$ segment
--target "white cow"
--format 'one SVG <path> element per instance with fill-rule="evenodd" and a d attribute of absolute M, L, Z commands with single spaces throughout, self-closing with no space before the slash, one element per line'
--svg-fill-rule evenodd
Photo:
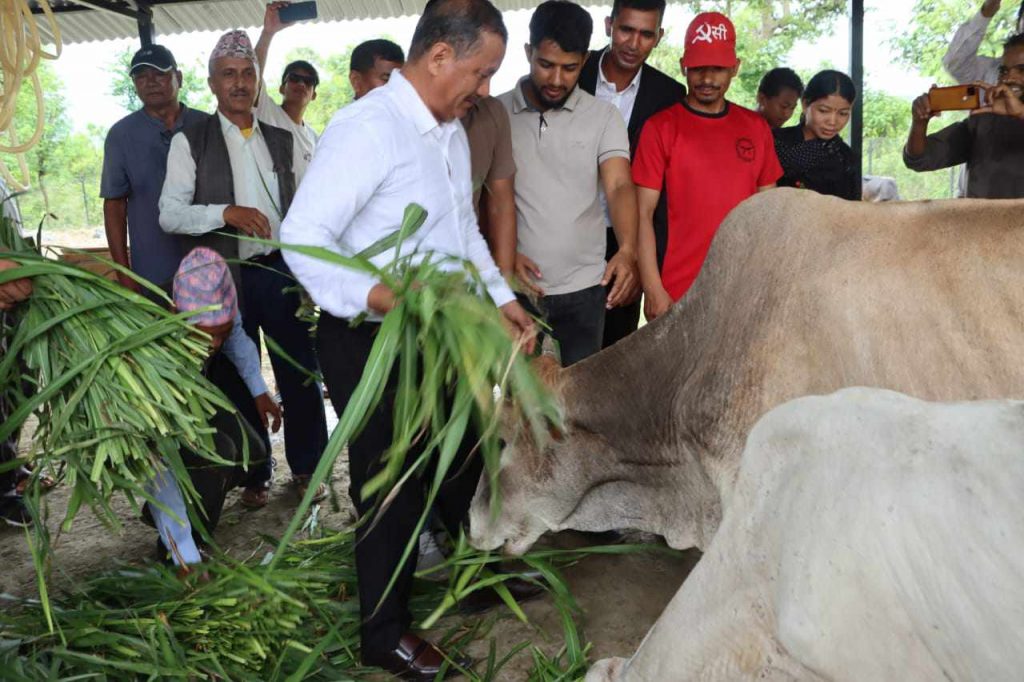
<path fill-rule="evenodd" d="M 752 429 L 741 458 L 735 490 L 707 552 L 631 658 L 602 660 L 588 673 L 587 682 L 615 680 L 648 682 L 774 680 L 999 682 L 1024 679 L 1024 401 L 930 403 L 887 390 L 855 388 L 825 396 L 795 399 L 768 412 Z"/>

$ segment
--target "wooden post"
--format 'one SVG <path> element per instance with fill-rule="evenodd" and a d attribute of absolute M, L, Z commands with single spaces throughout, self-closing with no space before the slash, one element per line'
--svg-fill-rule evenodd
<path fill-rule="evenodd" d="M 857 163 L 858 187 L 862 173 L 863 129 L 864 77 L 863 57 L 864 35 L 864 0 L 850 0 L 850 75 L 856 87 L 858 95 L 852 111 L 851 122 L 850 144 Z"/>

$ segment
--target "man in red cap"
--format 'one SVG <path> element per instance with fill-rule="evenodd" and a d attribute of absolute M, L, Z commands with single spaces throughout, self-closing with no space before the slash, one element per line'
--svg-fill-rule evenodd
<path fill-rule="evenodd" d="M 644 126 L 632 166 L 639 211 L 639 262 L 645 297 L 645 316 L 649 320 L 664 313 L 674 301 L 679 300 L 697 277 L 719 224 L 734 207 L 756 192 L 772 188 L 782 174 L 769 126 L 759 114 L 724 99 L 740 64 L 735 51 L 735 30 L 729 18 L 717 12 L 699 13 L 688 27 L 681 64 L 688 88 L 685 99 L 651 117 Z M 659 274 L 652 219 L 663 188 L 668 198 L 668 241 L 662 269 Z"/>

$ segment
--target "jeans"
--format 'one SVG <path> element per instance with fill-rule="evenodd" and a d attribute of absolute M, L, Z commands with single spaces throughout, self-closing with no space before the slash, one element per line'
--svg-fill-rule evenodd
<path fill-rule="evenodd" d="M 518 295 L 521 304 L 530 312 L 537 315 L 549 326 L 552 337 L 558 344 L 560 361 L 563 367 L 569 366 L 601 350 L 602 346 L 605 318 L 606 288 L 600 284 L 567 294 L 547 295 L 540 298 L 535 306 L 522 295 Z M 544 338 L 542 333 L 538 338 L 538 343 Z"/>
<path fill-rule="evenodd" d="M 244 263 L 240 273 L 243 328 L 260 348 L 259 330 L 272 339 L 294 361 L 307 371 L 299 370 L 287 359 L 271 351 L 270 359 L 282 401 L 286 458 L 294 476 L 309 476 L 315 470 L 327 441 L 326 421 L 321 388 L 307 373 L 318 370 L 309 324 L 297 318 L 296 313 L 301 303 L 300 295 L 294 289 L 297 284 L 279 251 L 260 259 L 258 264 Z M 270 479 L 271 466 L 269 458 L 263 472 L 266 481 Z"/>

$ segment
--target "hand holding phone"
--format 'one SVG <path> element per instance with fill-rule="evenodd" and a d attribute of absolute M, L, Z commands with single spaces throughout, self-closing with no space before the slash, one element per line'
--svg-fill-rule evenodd
<path fill-rule="evenodd" d="M 314 19 L 318 17 L 317 10 L 317 6 L 315 0 L 311 0 L 303 2 L 291 3 L 278 9 L 278 16 L 281 22 L 286 23 L 290 23 L 298 21 Z"/>

